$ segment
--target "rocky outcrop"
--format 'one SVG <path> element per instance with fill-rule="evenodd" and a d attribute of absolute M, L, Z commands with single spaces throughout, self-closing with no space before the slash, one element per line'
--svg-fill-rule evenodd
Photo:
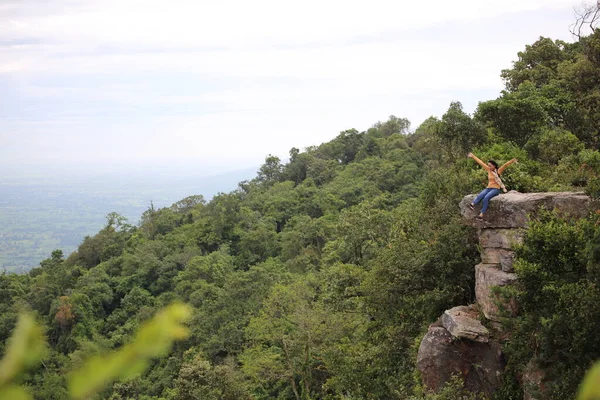
<path fill-rule="evenodd" d="M 499 297 L 493 288 L 510 285 L 516 282 L 517 276 L 513 273 L 514 248 L 521 243 L 530 218 L 537 216 L 543 210 L 554 211 L 570 217 L 579 218 L 587 215 L 591 207 L 591 199 L 582 193 L 564 192 L 530 193 L 521 193 L 512 191 L 493 198 L 483 220 L 476 219 L 479 205 L 473 212 L 468 206 L 473 200 L 475 195 L 466 196 L 459 204 L 460 211 L 466 222 L 478 229 L 481 254 L 481 263 L 475 267 L 476 287 L 476 299 L 485 317 L 493 321 L 499 321 L 503 311 L 506 316 L 514 315 L 519 307 L 513 299 L 506 299 Z"/>
<path fill-rule="evenodd" d="M 591 199 L 582 193 L 572 192 L 519 193 L 515 191 L 511 191 L 493 198 L 483 220 L 474 220 L 481 205 L 476 206 L 476 210 L 472 211 L 468 206 L 474 199 L 476 195 L 470 195 L 463 198 L 459 205 L 462 214 L 474 226 L 481 229 L 490 228 L 496 229 L 503 228 L 513 229 L 526 227 L 530 216 L 537 215 L 541 209 L 555 210 L 563 214 L 578 218 L 585 216 L 589 212 Z"/>
<path fill-rule="evenodd" d="M 475 288 L 477 304 L 467 307 L 455 307 L 444 312 L 439 321 L 430 327 L 419 348 L 417 366 L 421 373 L 424 385 L 430 390 L 437 391 L 456 373 L 463 378 L 467 389 L 491 394 L 499 388 L 504 367 L 503 356 L 497 339 L 479 320 L 479 310 L 493 327 L 501 327 L 502 318 L 516 315 L 519 306 L 514 299 L 499 296 L 497 288 L 512 285 L 517 282 L 517 276 L 513 271 L 514 247 L 521 244 L 530 219 L 546 209 L 576 218 L 585 217 L 592 207 L 591 199 L 582 193 L 565 192 L 524 194 L 513 191 L 493 198 L 483 220 L 476 219 L 479 207 L 474 211 L 467 207 L 476 195 L 466 196 L 458 206 L 466 222 L 478 229 L 481 254 L 481 263 L 475 266 Z M 543 397 L 543 371 L 531 365 L 523 375 L 526 399 L 534 399 L 541 392 Z"/>
<path fill-rule="evenodd" d="M 421 377 L 424 384 L 429 390 L 438 391 L 450 380 L 453 375 L 458 375 L 462 377 L 466 388 L 473 392 L 482 392 L 490 395 L 494 393 L 501 383 L 501 377 L 505 364 L 500 347 L 497 342 L 491 341 L 484 343 L 476 341 L 457 339 L 444 327 L 434 323 L 430 328 L 420 344 L 417 361 L 417 367 L 421 373 Z"/>
<path fill-rule="evenodd" d="M 478 318 L 478 312 L 474 307 L 458 306 L 444 312 L 441 318 L 442 325 L 453 337 L 461 339 L 467 339 L 479 342 L 486 343 L 489 341 L 489 333 L 488 329 L 484 327 Z"/>

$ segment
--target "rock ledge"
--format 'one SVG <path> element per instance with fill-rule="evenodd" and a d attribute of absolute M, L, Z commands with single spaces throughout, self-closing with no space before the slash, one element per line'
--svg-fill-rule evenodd
<path fill-rule="evenodd" d="M 554 192 L 532 193 L 522 193 L 515 191 L 511 191 L 506 194 L 502 194 L 492 199 L 483 221 L 474 219 L 480 210 L 481 204 L 477 205 L 474 212 L 467 205 L 475 199 L 475 194 L 466 196 L 459 204 L 461 213 L 474 227 L 481 228 L 522 228 L 527 226 L 528 216 L 537 214 L 541 209 L 552 210 L 578 218 L 583 217 L 589 212 L 591 199 L 582 192 Z"/>
<path fill-rule="evenodd" d="M 478 342 L 487 343 L 489 340 L 489 332 L 487 328 L 482 325 L 478 318 L 478 313 L 476 309 L 468 306 L 458 306 L 444 312 L 441 318 L 441 322 L 444 328 L 453 336 L 457 338 L 470 340 Z"/>

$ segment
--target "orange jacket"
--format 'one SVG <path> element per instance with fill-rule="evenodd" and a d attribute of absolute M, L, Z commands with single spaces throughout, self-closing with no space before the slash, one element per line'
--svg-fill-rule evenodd
<path fill-rule="evenodd" d="M 500 185 L 495 181 L 493 172 L 489 166 L 481 160 L 474 155 L 473 154 L 473 159 L 487 171 L 488 175 L 488 184 L 487 188 L 492 188 L 501 189 Z M 515 159 L 512 159 L 500 167 L 499 167 L 497 171 L 498 175 L 501 175 L 506 167 L 515 162 Z"/>

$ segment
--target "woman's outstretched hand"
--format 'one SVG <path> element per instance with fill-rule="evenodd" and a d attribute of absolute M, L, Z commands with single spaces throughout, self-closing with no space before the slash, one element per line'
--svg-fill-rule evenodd
<path fill-rule="evenodd" d="M 473 158 L 473 153 L 469 152 L 467 155 L 468 158 Z"/>

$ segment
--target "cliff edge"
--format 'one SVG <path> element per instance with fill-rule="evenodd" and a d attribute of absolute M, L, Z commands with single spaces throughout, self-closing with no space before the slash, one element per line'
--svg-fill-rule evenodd
<path fill-rule="evenodd" d="M 518 277 L 513 271 L 514 247 L 521 243 L 529 221 L 543 210 L 554 211 L 572 218 L 585 217 L 592 208 L 592 200 L 581 192 L 521 193 L 513 191 L 493 198 L 483 220 L 476 219 L 481 205 L 477 205 L 474 212 L 468 206 L 476 195 L 465 196 L 458 206 L 465 222 L 477 229 L 482 261 L 474 267 L 476 303 L 468 306 L 461 306 L 445 311 L 438 321 L 430 326 L 420 345 L 417 357 L 417 365 L 426 389 L 436 392 L 454 375 L 461 376 L 467 389 L 473 392 L 494 393 L 501 385 L 505 362 L 498 339 L 481 323 L 487 321 L 501 329 L 502 319 L 518 313 L 518 305 L 514 300 L 500 299 L 492 288 L 514 284 Z M 530 398 L 526 392 L 525 399 Z"/>

